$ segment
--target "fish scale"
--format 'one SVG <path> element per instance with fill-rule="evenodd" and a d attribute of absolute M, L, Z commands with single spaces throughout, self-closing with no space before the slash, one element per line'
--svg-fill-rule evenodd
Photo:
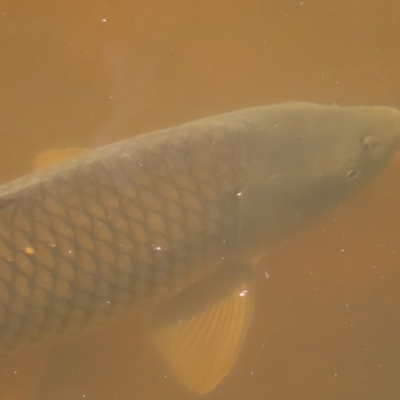
<path fill-rule="evenodd" d="M 0 187 L 0 353 L 9 353 L 22 347 L 32 347 L 34 356 L 40 353 L 39 362 L 46 362 L 39 344 L 66 340 L 128 312 L 148 307 L 147 323 L 154 347 L 173 375 L 188 389 L 198 393 L 210 392 L 232 368 L 241 348 L 252 319 L 254 307 L 254 266 L 272 247 L 284 242 L 303 226 L 345 199 L 373 178 L 389 161 L 398 149 L 400 141 L 400 112 L 390 107 L 330 106 L 293 102 L 247 109 L 198 120 L 181 126 L 146 134 L 82 154 L 72 159 L 35 172 Z M 3 382 L 18 382 L 10 378 L 15 370 L 13 366 L 3 378 Z M 19 366 L 25 366 L 25 358 L 13 357 Z"/>
<path fill-rule="evenodd" d="M 230 197 L 236 202 L 232 189 L 241 182 L 230 182 L 234 176 L 228 170 L 237 168 L 234 152 L 223 143 L 212 142 L 205 146 L 209 152 L 205 163 L 201 152 L 190 146 L 190 142 L 202 135 L 174 138 L 159 135 L 149 144 L 137 142 L 123 151 L 141 151 L 139 161 L 133 155 L 126 157 L 122 165 L 100 159 L 67 166 L 61 176 L 56 174 L 27 189 L 21 198 L 3 208 L 0 215 L 0 319 L 1 325 L 0 344 L 3 352 L 15 346 L 48 340 L 52 337 L 80 330 L 92 320 L 98 321 L 138 305 L 143 305 L 171 294 L 173 286 L 181 288 L 190 283 L 199 273 L 195 267 L 202 264 L 205 257 L 212 257 L 222 246 L 216 246 L 221 235 L 222 218 L 229 208 L 220 201 L 221 196 Z M 162 155 L 155 155 L 153 145 L 163 150 Z"/>

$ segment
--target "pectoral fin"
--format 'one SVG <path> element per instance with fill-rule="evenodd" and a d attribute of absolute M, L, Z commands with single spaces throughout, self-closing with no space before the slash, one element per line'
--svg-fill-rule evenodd
<path fill-rule="evenodd" d="M 0 399 L 32 400 L 36 389 L 38 386 L 44 372 L 48 356 L 47 350 L 40 350 L 17 356 L 15 359 L 5 360 L 0 364 Z"/>
<path fill-rule="evenodd" d="M 229 373 L 235 362 L 244 340 L 253 315 L 254 301 L 254 290 L 253 273 L 243 268 L 239 268 L 228 272 L 224 272 L 212 280 L 203 282 L 166 302 L 156 311 L 151 322 L 152 337 L 156 348 L 163 360 L 181 384 L 190 390 L 197 393 L 206 393 L 210 391 Z"/>

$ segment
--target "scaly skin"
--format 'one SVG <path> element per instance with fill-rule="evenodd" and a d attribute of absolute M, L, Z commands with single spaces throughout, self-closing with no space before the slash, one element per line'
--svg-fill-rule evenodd
<path fill-rule="evenodd" d="M 235 112 L 140 136 L 93 151 L 61 164 L 39 171 L 0 187 L 0 349 L 4 354 L 15 348 L 66 338 L 125 312 L 156 303 L 239 261 L 245 263 L 249 255 L 266 249 L 275 238 L 269 227 L 267 244 L 261 240 L 252 248 L 250 240 L 238 241 L 241 211 L 241 193 L 249 182 L 266 182 L 271 178 L 289 171 L 301 187 L 299 197 L 309 201 L 309 186 L 313 190 L 326 177 L 325 187 L 335 190 L 339 181 L 331 188 L 326 184 L 337 178 L 339 167 L 358 157 L 369 169 L 365 181 L 388 161 L 397 147 L 399 114 L 393 110 L 373 111 L 369 107 L 355 110 L 333 106 L 320 106 L 303 103 L 290 103 L 282 106 L 263 107 Z M 371 146 L 362 149 L 363 130 L 370 125 L 378 136 L 385 133 L 380 152 Z M 316 209 L 302 217 L 305 221 L 319 214 L 318 198 L 312 198 L 310 204 Z M 292 223 L 284 209 L 280 217 L 286 230 L 282 234 L 290 234 Z M 263 237 L 265 232 L 259 228 L 253 233 L 250 226 L 242 230 L 252 238 Z M 278 202 L 284 203 L 285 198 L 273 192 Z M 338 136 L 333 127 L 338 123 Z"/>

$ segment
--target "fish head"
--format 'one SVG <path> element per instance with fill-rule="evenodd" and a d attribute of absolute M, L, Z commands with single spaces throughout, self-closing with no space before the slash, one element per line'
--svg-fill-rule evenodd
<path fill-rule="evenodd" d="M 314 123 L 320 126 L 307 131 L 306 147 L 308 148 L 298 162 L 299 180 L 313 198 L 313 202 L 331 204 L 347 197 L 367 183 L 387 165 L 400 147 L 400 110 L 388 107 L 373 107 L 355 106 L 353 107 L 333 107 L 323 111 L 329 114 L 324 118 L 317 117 Z"/>
<path fill-rule="evenodd" d="M 366 184 L 386 166 L 400 147 L 400 111 L 387 107 L 351 107 L 323 106 L 301 103 L 294 103 L 277 109 L 277 116 L 268 122 L 267 128 L 262 132 L 266 145 L 259 147 L 259 151 L 267 154 L 264 158 L 268 164 L 264 167 L 268 174 L 261 178 L 248 183 L 241 196 L 240 243 L 252 250 L 261 246 L 267 250 L 269 244 L 290 236 L 295 231 L 340 203 Z"/>

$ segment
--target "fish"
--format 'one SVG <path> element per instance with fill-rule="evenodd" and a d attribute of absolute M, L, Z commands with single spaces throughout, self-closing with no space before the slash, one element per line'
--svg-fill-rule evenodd
<path fill-rule="evenodd" d="M 322 105 L 302 102 L 290 102 L 240 110 L 201 119 L 178 126 L 140 135 L 93 150 L 69 152 L 72 157 L 59 163 L 47 165 L 0 187 L 0 358 L 7 360 L 32 349 L 49 349 L 87 334 L 120 318 L 133 318 L 141 309 L 148 313 L 148 327 L 154 347 L 175 378 L 190 391 L 201 394 L 212 391 L 231 370 L 237 358 L 253 318 L 255 269 L 262 257 L 306 225 L 342 202 L 369 182 L 387 165 L 400 148 L 400 111 L 391 107 Z"/>

